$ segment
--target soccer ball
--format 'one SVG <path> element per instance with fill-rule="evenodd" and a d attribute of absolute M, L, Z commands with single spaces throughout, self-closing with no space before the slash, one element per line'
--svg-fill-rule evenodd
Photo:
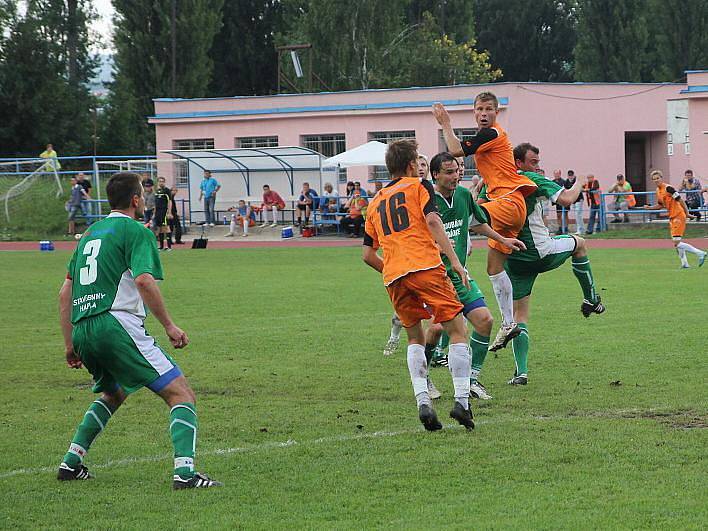
<path fill-rule="evenodd" d="M 76 240 L 80 240 L 82 236 L 82 234 L 80 233 L 76 233 L 74 236 L 74 237 Z"/>

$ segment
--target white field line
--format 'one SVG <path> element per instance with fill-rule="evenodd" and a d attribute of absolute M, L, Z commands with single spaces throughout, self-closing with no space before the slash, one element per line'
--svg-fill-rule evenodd
<path fill-rule="evenodd" d="M 204 456 L 215 456 L 266 451 L 296 446 L 305 447 L 313 445 L 339 443 L 360 440 L 393 437 L 424 432 L 422 427 L 393 431 L 383 431 L 326 437 L 300 442 L 291 439 L 281 442 L 267 442 L 262 444 L 242 447 L 234 447 L 197 452 L 196 458 Z M 152 456 L 138 457 L 114 460 L 110 460 L 102 464 L 92 464 L 89 470 L 124 467 L 137 464 L 171 460 L 171 456 L 164 455 L 160 456 Z M 57 465 L 31 468 L 22 468 L 0 473 L 0 479 L 23 475 L 31 475 L 48 473 L 58 470 L 58 462 Z M 498 421 L 475 421 L 476 425 L 482 425 L 499 424 L 507 422 L 517 422 L 530 419 L 516 418 Z M 458 424 L 443 425 L 445 429 L 462 429 Z M 542 420 L 553 420 L 549 417 Z"/>

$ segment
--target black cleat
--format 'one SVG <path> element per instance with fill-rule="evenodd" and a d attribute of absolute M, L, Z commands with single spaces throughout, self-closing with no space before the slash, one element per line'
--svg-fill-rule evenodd
<path fill-rule="evenodd" d="M 453 408 L 450 412 L 450 417 L 454 419 L 468 430 L 474 429 L 475 425 L 473 420 L 473 416 L 470 407 L 466 411 L 463 407 L 459 402 L 455 401 Z"/>
<path fill-rule="evenodd" d="M 601 314 L 605 312 L 606 308 L 602 303 L 600 297 L 598 297 L 597 302 L 593 303 L 587 300 L 583 300 L 581 307 L 581 311 L 584 317 L 588 318 L 592 313 Z"/>
<path fill-rule="evenodd" d="M 82 464 L 75 468 L 69 467 L 66 463 L 62 462 L 57 475 L 57 479 L 61 481 L 84 480 L 92 479 L 93 477 L 89 472 L 86 466 Z"/>
<path fill-rule="evenodd" d="M 442 425 L 438 418 L 436 413 L 430 405 L 426 404 L 422 404 L 419 408 L 419 418 L 421 422 L 427 431 L 436 431 L 442 429 Z"/>
<path fill-rule="evenodd" d="M 211 479 L 203 473 L 195 473 L 195 475 L 188 479 L 184 479 L 177 475 L 173 475 L 173 489 L 176 490 L 198 488 L 207 488 L 223 486 L 223 483 Z"/>
<path fill-rule="evenodd" d="M 522 374 L 520 375 L 516 375 L 506 383 L 510 385 L 527 385 L 528 381 L 528 378 L 526 374 Z"/>

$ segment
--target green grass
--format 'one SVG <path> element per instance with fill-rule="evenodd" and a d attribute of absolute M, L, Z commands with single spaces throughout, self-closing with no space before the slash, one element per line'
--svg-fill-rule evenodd
<path fill-rule="evenodd" d="M 186 251 L 163 255 L 167 279 L 161 286 L 176 322 L 185 328 L 193 343 L 175 355 L 197 392 L 200 427 L 198 467 L 226 483 L 226 488 L 204 492 L 172 492 L 166 407 L 147 390 L 139 391 L 115 416 L 86 459 L 98 478 L 80 484 L 60 484 L 53 478 L 61 456 L 92 397 L 87 372 L 65 369 L 55 303 L 68 253 L 17 252 L 0 254 L 0 292 L 4 294 L 0 359 L 3 369 L 0 414 L 3 450 L 0 454 L 0 527 L 107 529 L 228 528 L 447 529 L 536 528 L 703 528 L 708 517 L 705 490 L 708 413 L 705 386 L 706 269 L 679 270 L 676 254 L 665 250 L 598 250 L 592 252 L 593 270 L 609 311 L 586 320 L 579 314 L 580 291 L 568 265 L 538 279 L 531 319 L 530 384 L 517 389 L 504 384 L 514 370 L 510 349 L 488 357 L 482 377 L 494 400 L 474 405 L 479 427 L 470 434 L 455 426 L 430 435 L 419 426 L 402 348 L 391 358 L 381 356 L 392 312 L 378 275 L 361 264 L 358 249 L 336 249 L 277 249 Z M 434 368 L 431 375 L 444 394 L 436 409 L 446 418 L 452 385 L 447 370 Z M 469 266 L 486 294 L 492 293 L 482 269 L 483 253 L 475 250 Z M 151 317 L 147 325 L 161 341 L 165 337 Z"/>
<path fill-rule="evenodd" d="M 588 239 L 669 239 L 669 232 L 668 223 L 653 223 L 643 225 L 633 224 L 629 226 L 622 224 L 608 224 L 608 231 L 598 232 L 587 236 Z M 708 223 L 689 223 L 686 228 L 684 238 L 704 238 L 708 237 Z"/>

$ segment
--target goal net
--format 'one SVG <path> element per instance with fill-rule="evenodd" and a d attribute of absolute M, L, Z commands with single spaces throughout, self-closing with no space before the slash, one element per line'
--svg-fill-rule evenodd
<path fill-rule="evenodd" d="M 0 239 L 21 239 L 23 234 L 38 233 L 53 233 L 60 227 L 59 220 L 64 221 L 66 217 L 64 206 L 67 186 L 63 186 L 54 161 L 45 159 L 25 159 L 11 162 L 0 162 L 0 207 L 3 211 L 0 215 Z"/>

